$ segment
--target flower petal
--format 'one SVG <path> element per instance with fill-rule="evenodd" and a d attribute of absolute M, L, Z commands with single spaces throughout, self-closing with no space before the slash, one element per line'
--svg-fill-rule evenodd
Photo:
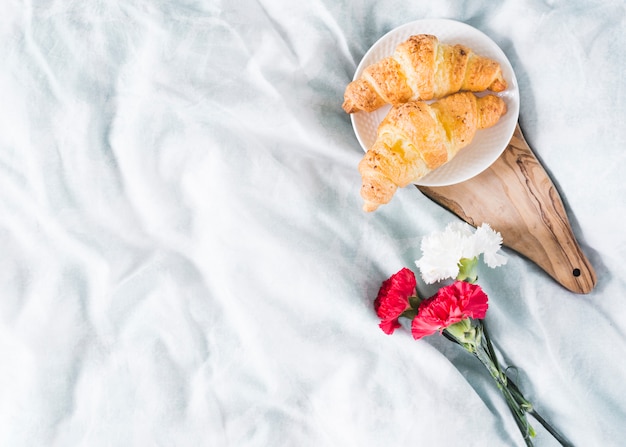
<path fill-rule="evenodd" d="M 415 262 L 421 273 L 422 279 L 429 284 L 446 279 L 456 277 L 459 271 L 458 263 L 463 254 L 465 237 L 463 233 L 456 230 L 451 224 L 442 232 L 436 232 L 422 239 L 421 248 L 423 256 Z"/>
<path fill-rule="evenodd" d="M 383 320 L 379 325 L 379 326 L 383 331 L 384 333 L 388 334 L 392 334 L 397 328 L 401 327 L 400 323 L 399 323 L 398 319 L 391 319 L 389 320 Z"/>
<path fill-rule="evenodd" d="M 488 223 L 484 223 L 475 231 L 475 243 L 477 252 L 476 256 L 482 253 L 484 254 L 484 261 L 489 267 L 494 268 L 503 265 L 507 262 L 507 258 L 499 252 L 501 248 L 502 241 L 502 237 L 500 233 L 493 230 Z"/>
<path fill-rule="evenodd" d="M 456 281 L 453 285 L 458 291 L 458 298 L 463 301 L 462 306 L 463 311 L 466 316 L 476 319 L 482 319 L 485 317 L 488 307 L 488 298 L 487 296 L 479 285 L 467 283 L 460 281 Z"/>
<path fill-rule="evenodd" d="M 417 340 L 426 336 L 431 335 L 439 330 L 440 326 L 434 322 L 429 319 L 416 317 L 412 322 L 411 327 L 411 332 L 413 337 Z"/>
<path fill-rule="evenodd" d="M 452 284 L 441 288 L 436 295 L 422 302 L 417 315 L 412 322 L 411 330 L 413 337 L 417 339 L 443 329 L 467 318 L 481 319 L 485 317 L 488 306 L 488 298 L 480 286 L 462 281 L 456 281 Z"/>
<path fill-rule="evenodd" d="M 500 234 L 492 229 L 488 224 L 484 223 L 473 232 L 473 227 L 463 222 L 454 222 L 447 225 L 443 232 L 435 232 L 423 238 L 421 245 L 422 257 L 414 262 L 420 271 L 423 280 L 429 284 L 451 278 L 457 278 L 459 274 L 459 261 L 464 258 L 469 259 L 478 258 L 479 254 L 484 254 L 483 260 L 489 267 L 494 268 L 506 263 L 506 258 L 500 252 L 502 238 Z"/>
<path fill-rule="evenodd" d="M 398 319 L 405 311 L 411 307 L 409 297 L 416 295 L 416 279 L 414 273 L 407 268 L 403 268 L 388 279 L 383 282 L 374 303 L 374 307 L 378 316 L 381 320 L 380 327 L 385 333 L 390 334 L 400 326 Z"/>

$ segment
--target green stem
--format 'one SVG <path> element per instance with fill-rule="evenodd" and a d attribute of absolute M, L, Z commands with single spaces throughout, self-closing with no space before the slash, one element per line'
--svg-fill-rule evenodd
<path fill-rule="evenodd" d="M 449 327 L 442 333 L 449 339 L 460 345 L 467 351 L 475 356 L 486 367 L 502 394 L 513 416 L 527 447 L 532 447 L 533 445 L 531 438 L 536 434 L 526 418 L 526 409 L 520 405 L 511 391 L 508 386 L 508 378 L 501 368 L 487 334 L 484 333 L 484 326 L 482 320 L 465 320 Z"/>
<path fill-rule="evenodd" d="M 495 381 L 505 400 L 511 412 L 525 442 L 528 447 L 534 446 L 531 438 L 536 434 L 526 417 L 526 408 L 520 404 L 511 391 L 508 385 L 508 379 L 501 369 L 495 357 L 492 358 L 488 350 L 483 345 L 479 343 L 474 354 L 488 370 Z"/>
<path fill-rule="evenodd" d="M 507 382 L 512 394 L 522 406 L 524 401 L 530 408 L 526 411 L 545 428 L 563 447 L 573 447 L 573 444 L 564 437 L 560 432 L 544 419 L 530 403 L 524 397 L 515 383 L 509 378 Z"/>
<path fill-rule="evenodd" d="M 533 406 L 524 396 L 516 384 L 507 376 L 507 387 L 515 400 L 522 409 L 527 412 L 545 428 L 563 447 L 573 447 L 573 444 L 570 442 L 544 419 L 536 410 Z M 483 321 L 483 332 L 487 347 L 490 357 L 494 360 L 500 371 L 502 371 L 498 364 L 494 349 L 486 326 Z"/>
<path fill-rule="evenodd" d="M 532 438 L 536 433 L 532 426 L 528 421 L 527 414 L 529 414 L 535 419 L 564 447 L 574 447 L 569 441 L 553 427 L 536 411 L 531 403 L 527 400 L 514 382 L 510 380 L 500 365 L 488 332 L 486 326 L 482 320 L 465 320 L 449 327 L 442 332 L 446 338 L 459 345 L 472 354 L 486 367 L 502 394 L 522 435 L 527 447 L 533 447 Z"/>

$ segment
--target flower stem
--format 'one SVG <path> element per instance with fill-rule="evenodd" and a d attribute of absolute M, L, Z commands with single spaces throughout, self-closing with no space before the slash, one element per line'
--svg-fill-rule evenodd
<path fill-rule="evenodd" d="M 560 432 L 544 419 L 530 403 L 526 400 L 517 386 L 509 377 L 508 381 L 508 385 L 510 389 L 512 394 L 518 402 L 526 402 L 530 408 L 526 411 L 537 421 L 564 447 L 573 447 L 573 444 L 564 437 Z"/>
<path fill-rule="evenodd" d="M 500 365 L 488 332 L 486 326 L 482 320 L 471 320 L 449 326 L 442 333 L 449 340 L 461 346 L 467 351 L 475 356 L 486 367 L 504 398 L 522 435 L 527 447 L 533 447 L 532 438 L 537 434 L 525 415 L 529 414 L 535 419 L 564 447 L 574 447 L 571 443 L 542 417 L 525 397 L 517 386 L 507 375 Z"/>
<path fill-rule="evenodd" d="M 563 447 L 573 447 L 573 444 L 570 442 L 544 419 L 536 410 L 532 404 L 526 399 L 516 384 L 505 374 L 507 386 L 511 394 L 523 411 L 528 413 L 544 427 Z M 498 363 L 495 353 L 486 325 L 483 322 L 483 332 L 489 354 L 494 361 L 498 368 L 502 371 Z"/>
<path fill-rule="evenodd" d="M 490 373 L 492 377 L 495 381 L 503 396 L 511 412 L 523 438 L 527 446 L 533 446 L 532 438 L 536 434 L 526 417 L 527 409 L 525 405 L 520 403 L 509 387 L 509 382 L 507 377 L 502 370 L 497 360 L 493 354 L 493 349 L 489 347 L 490 343 L 487 342 L 487 348 L 481 342 L 477 345 L 476 350 L 473 354 L 480 360 Z"/>
<path fill-rule="evenodd" d="M 495 352 L 487 334 L 484 330 L 484 325 L 482 320 L 468 320 L 450 326 L 443 331 L 444 335 L 449 339 L 460 345 L 467 351 L 476 357 L 486 367 L 502 394 L 513 416 L 527 447 L 532 447 L 533 445 L 531 438 L 535 435 L 535 431 L 529 423 L 526 417 L 527 407 L 521 405 L 508 385 L 508 378 L 499 365 Z"/>

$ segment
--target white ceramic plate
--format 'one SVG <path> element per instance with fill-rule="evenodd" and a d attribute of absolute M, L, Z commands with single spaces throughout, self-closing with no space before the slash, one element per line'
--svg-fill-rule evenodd
<path fill-rule="evenodd" d="M 354 79 L 358 78 L 366 67 L 388 56 L 392 55 L 397 45 L 415 34 L 431 34 L 437 36 L 440 41 L 447 44 L 462 44 L 470 48 L 479 55 L 488 57 L 499 62 L 508 85 L 506 90 L 497 94 L 507 105 L 507 113 L 491 128 L 479 130 L 470 144 L 459 152 L 452 160 L 428 174 L 415 183 L 424 186 L 444 186 L 462 182 L 476 176 L 491 165 L 501 154 L 509 143 L 518 120 L 519 110 L 519 94 L 517 81 L 512 66 L 499 46 L 482 32 L 465 23 L 444 19 L 429 19 L 411 22 L 392 30 L 376 42 L 367 52 L 357 68 Z M 372 146 L 376 139 L 378 126 L 391 108 L 387 105 L 371 113 L 359 112 L 351 114 L 352 123 L 358 140 L 365 151 Z"/>

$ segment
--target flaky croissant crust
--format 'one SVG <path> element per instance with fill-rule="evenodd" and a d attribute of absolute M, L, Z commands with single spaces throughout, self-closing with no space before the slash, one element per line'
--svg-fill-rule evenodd
<path fill-rule="evenodd" d="M 502 99 L 494 95 L 489 95 L 479 98 L 467 91 L 450 95 L 431 104 L 421 101 L 411 101 L 393 107 L 379 126 L 376 140 L 372 147 L 366 152 L 358 167 L 362 177 L 361 195 L 365 201 L 363 209 L 369 212 L 390 201 L 396 190 L 418 180 L 433 170 L 448 162 L 463 148 L 470 144 L 478 129 L 488 128 L 496 124 L 501 116 L 506 113 L 506 104 Z"/>
<path fill-rule="evenodd" d="M 436 36 L 428 34 L 419 34 L 411 36 L 396 47 L 393 55 L 385 58 L 367 67 L 360 78 L 350 83 L 345 90 L 343 108 L 348 113 L 354 113 L 362 110 L 370 113 L 385 104 L 397 105 L 408 101 L 437 99 L 461 91 L 479 92 L 485 90 L 500 92 L 508 88 L 498 61 L 477 55 L 472 49 L 462 45 L 449 45 L 441 43 Z"/>

